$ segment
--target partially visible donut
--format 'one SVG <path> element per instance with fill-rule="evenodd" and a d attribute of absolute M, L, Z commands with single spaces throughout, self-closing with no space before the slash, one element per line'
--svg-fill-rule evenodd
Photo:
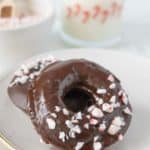
<path fill-rule="evenodd" d="M 122 140 L 129 126 L 132 116 L 132 109 L 127 95 L 121 86 L 120 81 L 111 72 L 96 64 L 87 60 L 82 59 L 78 59 L 63 61 L 56 61 L 50 59 L 42 62 L 38 61 L 36 65 L 29 68 L 25 66 L 19 70 L 19 74 L 17 73 L 10 84 L 8 92 L 14 104 L 29 115 L 37 131 L 45 143 L 50 144 L 65 150 L 99 150 L 111 145 L 117 141 Z"/>

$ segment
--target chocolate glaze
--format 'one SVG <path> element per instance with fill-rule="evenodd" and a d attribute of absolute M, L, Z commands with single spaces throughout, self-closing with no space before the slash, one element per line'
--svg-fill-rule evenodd
<path fill-rule="evenodd" d="M 122 88 L 120 82 L 112 73 L 100 66 L 92 62 L 82 59 L 76 59 L 72 60 L 53 62 L 49 61 L 46 66 L 41 69 L 37 68 L 40 72 L 33 80 L 27 79 L 25 83 L 14 82 L 19 77 L 15 75 L 8 89 L 9 95 L 15 105 L 29 115 L 37 131 L 45 143 L 54 145 L 60 149 L 69 150 L 75 149 L 76 150 L 82 149 L 83 150 L 95 150 L 102 149 L 114 143 L 125 134 L 129 126 L 131 119 L 131 107 L 128 101 L 128 97 Z M 29 68 L 28 76 L 35 72 L 34 68 Z M 114 109 L 112 111 L 104 105 L 105 104 L 109 104 L 107 105 Z M 104 125 L 105 128 L 101 130 L 100 125 Z M 114 127 L 111 131 L 109 127 Z M 100 110 L 103 115 L 100 116 Z M 117 131 L 113 131 L 119 128 L 121 128 Z M 48 118 L 51 121 L 48 123 Z M 94 149 L 94 143 L 96 146 Z M 98 147 L 100 144 L 102 147 Z"/>

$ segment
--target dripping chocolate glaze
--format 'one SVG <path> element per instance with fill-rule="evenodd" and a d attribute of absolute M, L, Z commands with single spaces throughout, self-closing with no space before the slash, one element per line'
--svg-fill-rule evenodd
<path fill-rule="evenodd" d="M 112 73 L 100 66 L 94 63 L 84 59 L 75 59 L 73 60 L 61 61 L 53 63 L 50 63 L 44 67 L 38 75 L 32 81 L 28 80 L 23 84 L 13 83 L 8 89 L 10 97 L 15 104 L 29 115 L 34 125 L 36 130 L 45 143 L 53 145 L 65 150 L 79 149 L 88 150 L 102 149 L 114 143 L 125 134 L 129 126 L 131 119 L 131 107 L 128 101 L 128 97 L 122 88 L 119 80 Z M 35 71 L 32 68 L 29 73 L 30 74 Z M 14 77 L 13 82 L 16 77 Z"/>

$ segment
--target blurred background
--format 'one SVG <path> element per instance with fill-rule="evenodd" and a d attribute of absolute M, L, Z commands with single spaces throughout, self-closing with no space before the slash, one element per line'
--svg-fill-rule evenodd
<path fill-rule="evenodd" d="M 14 65 L 18 64 L 18 62 L 21 62 L 26 59 L 36 54 L 53 50 L 59 50 L 69 48 L 80 47 L 84 46 L 78 46 L 67 43 L 61 38 L 59 30 L 60 18 L 58 13 L 62 8 L 62 4 L 63 0 L 33 0 L 31 4 L 31 1 L 32 0 L 26 0 L 30 2 L 29 5 L 33 4 L 32 5 L 33 9 L 36 9 L 36 15 L 34 17 L 34 11 L 31 11 L 33 17 L 28 17 L 24 19 L 19 27 L 15 24 L 19 20 L 15 19 L 9 23 L 9 27 L 5 27 L 5 23 L 9 22 L 8 19 L 2 19 L 6 21 L 0 20 L 0 32 L 0 72 L 1 76 L 12 69 Z M 123 23 L 121 37 L 121 41 L 115 45 L 111 46 L 100 46 L 100 48 L 107 48 L 112 49 L 116 51 L 132 53 L 135 55 L 142 55 L 149 58 L 150 56 L 150 11 L 149 6 L 150 2 L 146 0 L 121 0 L 123 3 Z M 25 0 L 5 0 L 1 0 L 0 3 L 5 1 L 4 5 L 15 4 L 20 4 L 15 8 L 22 6 Z M 42 14 L 38 19 L 35 17 L 39 16 L 37 14 Z M 28 25 L 28 22 L 33 23 L 32 25 Z M 15 29 L 11 28 L 14 23 Z M 25 11 L 26 14 L 26 8 L 22 7 Z M 25 15 L 24 13 L 21 17 Z"/>

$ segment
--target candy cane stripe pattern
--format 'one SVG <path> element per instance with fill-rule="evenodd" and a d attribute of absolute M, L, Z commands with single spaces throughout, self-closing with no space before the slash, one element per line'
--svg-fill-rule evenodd
<path fill-rule="evenodd" d="M 83 12 L 83 21 L 82 19 L 83 23 L 85 23 L 89 20 L 90 16 L 90 11 L 86 10 L 84 11 Z"/>
<path fill-rule="evenodd" d="M 109 12 L 108 10 L 103 10 L 102 14 L 102 18 L 101 22 L 104 23 L 106 22 L 108 18 L 110 13 Z"/>
<path fill-rule="evenodd" d="M 68 18 L 72 16 L 72 8 L 68 6 L 67 9 L 67 16 Z"/>
<path fill-rule="evenodd" d="M 119 6 L 118 4 L 118 16 L 120 16 L 123 8 L 124 7 L 120 4 Z"/>
<path fill-rule="evenodd" d="M 67 18 L 76 17 L 80 16 L 81 21 L 83 24 L 87 23 L 90 19 L 97 20 L 95 19 L 100 18 L 100 23 L 104 24 L 104 23 L 108 22 L 107 21 L 111 16 L 118 17 L 121 15 L 122 9 L 123 8 L 122 4 L 118 3 L 113 1 L 110 6 L 106 9 L 107 8 L 104 8 L 102 4 L 97 4 L 93 6 L 91 7 L 93 8 L 86 8 L 82 6 L 82 4 L 78 3 L 80 2 L 72 4 L 66 7 L 67 11 L 67 15 L 66 13 Z"/>
<path fill-rule="evenodd" d="M 80 14 L 81 10 L 81 8 L 80 4 L 76 3 L 78 4 L 75 4 L 75 14 L 76 16 Z"/>
<path fill-rule="evenodd" d="M 118 8 L 118 4 L 115 2 L 113 2 L 112 5 L 112 14 L 111 12 L 112 16 L 116 14 Z"/>
<path fill-rule="evenodd" d="M 97 16 L 99 16 L 101 11 L 101 7 L 99 5 L 95 5 L 97 6 L 94 6 L 94 12 L 93 16 L 94 20 Z"/>

